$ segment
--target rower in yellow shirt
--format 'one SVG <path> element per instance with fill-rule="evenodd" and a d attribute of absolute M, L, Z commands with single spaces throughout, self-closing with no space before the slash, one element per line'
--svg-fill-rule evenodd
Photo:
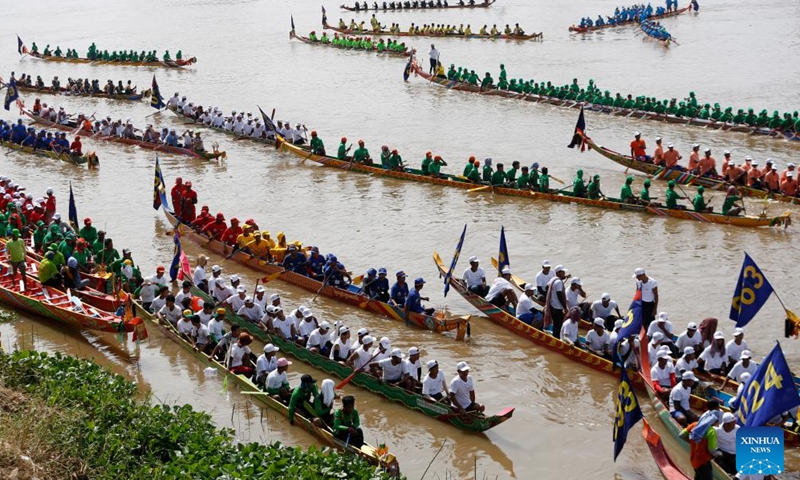
<path fill-rule="evenodd" d="M 350 26 L 349 25 L 349 30 L 353 31 L 357 30 L 358 27 L 354 19 L 351 19 Z"/>
<path fill-rule="evenodd" d="M 494 24 L 491 30 L 491 34 L 492 36 L 496 36 L 499 35 L 499 32 L 497 28 L 496 24 Z"/>
<path fill-rule="evenodd" d="M 461 23 L 458 29 L 458 33 L 459 35 L 463 35 L 464 33 L 464 27 Z"/>
<path fill-rule="evenodd" d="M 250 252 L 255 257 L 267 260 L 271 259 L 270 251 L 270 247 L 268 243 L 262 239 L 262 233 L 257 231 L 253 234 L 254 240 L 247 244 L 246 247 Z"/>
<path fill-rule="evenodd" d="M 472 35 L 471 29 L 469 23 L 464 31 L 464 35 L 467 36 Z"/>
<path fill-rule="evenodd" d="M 237 246 L 239 249 L 246 248 L 247 244 L 254 240 L 254 236 L 251 232 L 252 230 L 252 226 L 246 223 L 243 227 L 243 233 L 238 236 L 236 240 Z"/>
<path fill-rule="evenodd" d="M 276 247 L 276 242 L 271 238 L 270 233 L 270 232 L 266 230 L 262 232 L 262 236 L 263 240 L 267 241 L 271 249 Z"/>
<path fill-rule="evenodd" d="M 415 29 L 415 27 L 414 23 L 412 23 L 408 31 L 409 34 L 413 34 Z"/>
<path fill-rule="evenodd" d="M 488 36 L 487 27 L 487 25 L 485 25 L 480 29 L 479 34 L 479 35 L 484 36 Z"/>
<path fill-rule="evenodd" d="M 338 26 L 338 28 L 342 30 L 346 30 L 347 29 L 347 25 L 346 24 L 343 20 L 344 19 L 340 18 Z"/>

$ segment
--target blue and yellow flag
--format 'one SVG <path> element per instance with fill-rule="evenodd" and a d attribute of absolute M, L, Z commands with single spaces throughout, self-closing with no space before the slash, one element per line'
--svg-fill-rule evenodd
<path fill-rule="evenodd" d="M 12 79 L 7 86 L 7 89 L 5 97 L 4 106 L 5 110 L 10 110 L 11 103 L 19 99 L 19 94 L 16 83 L 16 79 Z"/>
<path fill-rule="evenodd" d="M 69 199 L 68 216 L 69 221 L 72 225 L 76 232 L 80 229 L 78 221 L 78 216 L 77 211 L 76 204 L 71 183 L 70 181 Z"/>
<path fill-rule="evenodd" d="M 154 180 L 153 208 L 157 210 L 162 206 L 163 206 L 165 210 L 172 212 L 169 206 L 166 195 L 166 186 L 163 177 L 158 156 L 157 155 L 156 160 Z"/>
<path fill-rule="evenodd" d="M 501 273 L 503 269 L 510 266 L 510 262 L 504 230 L 504 227 L 501 227 L 500 243 L 499 247 L 498 262 L 497 269 L 498 267 L 498 273 Z"/>
<path fill-rule="evenodd" d="M 459 258 L 465 237 L 467 225 L 465 224 L 454 254 L 450 267 L 444 278 L 444 296 L 446 297 L 449 291 L 450 287 L 450 280 Z"/>
<path fill-rule="evenodd" d="M 735 321 L 737 327 L 743 327 L 752 320 L 773 292 L 773 289 L 763 273 L 749 255 L 745 252 L 745 257 L 735 291 L 733 295 L 732 304 L 729 318 Z"/>
<path fill-rule="evenodd" d="M 267 116 L 265 112 L 258 106 L 260 112 L 263 120 L 264 122 L 266 132 L 271 132 L 278 133 L 276 127 L 272 121 L 269 116 Z"/>
<path fill-rule="evenodd" d="M 758 367 L 742 391 L 730 405 L 735 412 L 739 425 L 750 427 L 763 426 L 772 418 L 799 405 L 800 400 L 793 376 L 788 366 L 779 343 L 776 342 L 776 346 Z"/>
<path fill-rule="evenodd" d="M 151 89 L 151 98 L 150 103 L 153 108 L 159 110 L 165 107 L 165 104 L 158 85 L 156 79 L 155 74 L 153 77 Z"/>
<path fill-rule="evenodd" d="M 614 424 L 613 436 L 614 444 L 614 462 L 622 450 L 627 439 L 628 432 L 637 422 L 643 418 L 639 403 L 625 369 L 621 369 L 621 375 L 616 402 L 616 416 Z"/>
<path fill-rule="evenodd" d="M 404 81 L 407 81 L 411 74 L 413 69 L 413 60 L 414 60 L 413 56 L 411 56 L 408 61 L 404 69 L 403 75 Z"/>

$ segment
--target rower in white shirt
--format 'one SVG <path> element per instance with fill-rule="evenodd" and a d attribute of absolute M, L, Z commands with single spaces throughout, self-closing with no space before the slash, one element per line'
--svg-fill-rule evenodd
<path fill-rule="evenodd" d="M 188 314 L 184 314 L 181 319 L 177 324 L 177 329 L 179 334 L 188 338 L 191 336 L 193 329 L 191 318 L 193 316 L 189 310 Z"/>
<path fill-rule="evenodd" d="M 555 272 L 551 269 L 551 265 L 548 260 L 544 260 L 542 264 L 542 270 L 535 276 L 536 293 L 539 298 L 543 300 L 545 298 L 547 291 L 547 287 L 551 279 L 555 276 Z"/>
<path fill-rule="evenodd" d="M 158 318 L 168 321 L 174 326 L 177 325 L 182 316 L 183 312 L 181 308 L 176 303 L 175 297 L 169 294 L 166 298 L 166 302 L 157 313 Z"/>
<path fill-rule="evenodd" d="M 617 318 L 623 318 L 619 310 L 617 302 L 613 301 L 610 294 L 606 292 L 602 294 L 601 299 L 592 303 L 590 309 L 590 314 L 591 318 L 604 318 L 606 327 L 609 331 Z M 614 314 L 616 311 L 616 317 Z"/>
<path fill-rule="evenodd" d="M 225 322 L 224 324 L 225 314 L 225 308 L 219 308 L 214 316 L 210 320 L 207 326 L 212 339 L 215 342 L 219 342 L 225 334 L 224 332 Z"/>
<path fill-rule="evenodd" d="M 296 145 L 301 145 L 307 143 L 303 135 L 303 130 L 301 124 L 297 123 L 295 129 L 291 132 L 293 133 L 292 142 Z"/>
<path fill-rule="evenodd" d="M 261 122 L 262 121 L 256 121 L 252 132 L 250 136 L 254 138 L 262 138 L 264 135 L 265 129 Z"/>
<path fill-rule="evenodd" d="M 536 289 L 533 284 L 526 284 L 525 287 L 524 294 L 520 296 L 519 300 L 516 307 L 515 315 L 517 319 L 531 326 L 538 310 L 533 299 Z"/>
<path fill-rule="evenodd" d="M 449 393 L 444 375 L 439 369 L 437 360 L 429 360 L 426 365 L 428 370 L 428 373 L 422 381 L 422 394 L 425 399 L 443 403 L 449 403 Z"/>
<path fill-rule="evenodd" d="M 462 361 L 458 363 L 456 367 L 458 374 L 452 380 L 450 384 L 450 398 L 452 406 L 460 413 L 471 411 L 483 412 L 486 408 L 475 401 L 476 399 L 472 377 L 469 375 L 470 369 L 467 363 Z"/>
<path fill-rule="evenodd" d="M 363 344 L 352 352 L 345 365 L 352 367 L 356 371 L 361 371 L 373 360 L 373 356 L 370 351 L 371 347 L 374 342 L 374 338 L 366 334 L 362 339 Z"/>
<path fill-rule="evenodd" d="M 232 118 L 228 117 L 223 124 L 222 128 L 227 131 L 232 132 L 234 129 L 234 122 Z"/>
<path fill-rule="evenodd" d="M 648 338 L 652 338 L 652 335 L 657 332 L 661 332 L 663 334 L 662 345 L 667 345 L 670 349 L 672 355 L 677 356 L 679 351 L 673 340 L 673 327 L 666 312 L 659 312 L 654 322 L 651 323 L 647 330 L 647 334 Z"/>
<path fill-rule="evenodd" d="M 193 102 L 189 102 L 183 106 L 182 111 L 185 116 L 194 117 L 194 106 Z"/>
<path fill-rule="evenodd" d="M 741 353 L 749 349 L 746 342 L 744 340 L 744 334 L 743 329 L 738 327 L 734 329 L 733 334 L 734 338 L 726 344 L 726 351 L 729 357 L 729 367 L 732 367 L 740 358 Z"/>
<path fill-rule="evenodd" d="M 265 385 L 267 375 L 277 368 L 277 353 L 280 349 L 271 343 L 264 345 L 263 354 L 258 357 L 256 363 L 256 384 L 260 386 Z"/>
<path fill-rule="evenodd" d="M 206 354 L 210 353 L 214 343 L 211 339 L 211 335 L 208 327 L 202 324 L 198 316 L 193 315 L 190 317 L 192 328 L 190 337 L 194 347 L 198 350 Z"/>
<path fill-rule="evenodd" d="M 656 360 L 656 356 L 658 351 L 661 346 L 664 335 L 660 332 L 655 332 L 647 346 L 648 352 L 649 366 L 651 367 L 655 364 Z"/>
<path fill-rule="evenodd" d="M 237 315 L 250 321 L 254 323 L 258 323 L 262 316 L 262 311 L 260 307 L 254 303 L 253 298 L 247 295 L 244 300 L 244 304 L 236 311 Z"/>
<path fill-rule="evenodd" d="M 690 346 L 686 346 L 683 352 L 683 356 L 677 360 L 675 365 L 676 375 L 681 378 L 684 372 L 694 372 L 698 367 L 697 361 L 694 348 Z"/>
<path fill-rule="evenodd" d="M 237 116 L 235 121 L 233 125 L 233 130 L 237 135 L 241 135 L 243 134 L 244 124 L 245 124 L 240 114 L 239 116 Z"/>
<path fill-rule="evenodd" d="M 486 301 L 504 310 L 513 312 L 516 308 L 518 301 L 514 288 L 510 281 L 511 277 L 511 271 L 509 267 L 504 267 L 500 275 L 492 283 L 486 296 Z"/>
<path fill-rule="evenodd" d="M 716 433 L 717 445 L 717 451 L 722 454 L 714 460 L 726 471 L 733 476 L 737 472 L 736 461 L 737 439 L 737 433 L 740 427 L 737 423 L 735 415 L 730 412 L 725 412 L 722 417 L 721 425 L 717 427 L 713 427 Z"/>
<path fill-rule="evenodd" d="M 580 322 L 579 317 L 576 321 L 572 317 L 568 317 L 563 323 L 561 328 L 560 335 L 561 340 L 567 343 L 574 345 L 578 345 L 579 325 Z"/>
<path fill-rule="evenodd" d="M 483 297 L 485 297 L 489 290 L 489 287 L 486 282 L 486 275 L 484 269 L 479 266 L 479 260 L 477 256 L 472 256 L 469 260 L 470 267 L 464 270 L 462 278 L 469 290 Z"/>
<path fill-rule="evenodd" d="M 172 109 L 176 108 L 180 100 L 178 91 L 176 92 L 173 97 L 170 97 L 167 102 L 167 107 Z"/>
<path fill-rule="evenodd" d="M 651 369 L 651 376 L 656 393 L 664 400 L 668 399 L 670 390 L 676 385 L 676 375 L 675 368 L 668 353 L 662 350 L 657 356 L 657 362 Z"/>
<path fill-rule="evenodd" d="M 266 290 L 262 285 L 258 285 L 255 290 L 255 295 L 253 299 L 254 304 L 258 306 L 261 314 L 263 314 L 265 308 L 268 303 L 268 298 L 266 295 Z"/>
<path fill-rule="evenodd" d="M 614 323 L 612 332 L 609 334 L 610 338 L 609 346 L 613 349 L 617 342 L 619 333 L 624 323 L 622 319 L 617 319 Z"/>
<path fill-rule="evenodd" d="M 228 297 L 222 302 L 227 305 L 228 305 L 233 312 L 238 312 L 240 308 L 245 305 L 245 301 L 247 297 L 246 292 L 246 287 L 240 284 L 236 289 L 236 294 Z"/>
<path fill-rule="evenodd" d="M 248 119 L 245 123 L 243 127 L 243 135 L 247 136 L 251 136 L 254 129 L 254 127 L 252 119 Z"/>
<path fill-rule="evenodd" d="M 310 350 L 310 351 L 327 357 L 329 355 L 331 346 L 330 335 L 330 324 L 326 320 L 319 323 L 319 327 L 313 330 L 309 335 L 306 344 L 306 349 Z"/>
<path fill-rule="evenodd" d="M 186 96 L 182 96 L 180 100 L 178 101 L 177 106 L 180 112 L 181 111 L 182 112 L 183 111 L 183 107 L 185 106 L 187 102 L 187 98 Z"/>
<path fill-rule="evenodd" d="M 740 360 L 736 363 L 733 366 L 728 373 L 720 388 L 722 391 L 730 380 L 740 383 L 743 383 L 742 379 L 745 373 L 749 374 L 751 376 L 755 373 L 758 367 L 755 363 L 751 361 L 751 352 L 748 350 L 743 350 L 739 356 Z"/>
<path fill-rule="evenodd" d="M 720 375 L 722 375 L 727 368 L 729 356 L 726 349 L 724 335 L 722 332 L 718 331 L 714 333 L 712 344 L 705 348 L 698 359 L 699 369 Z"/>
<path fill-rule="evenodd" d="M 409 380 L 409 374 L 403 361 L 404 355 L 399 348 L 395 348 L 391 352 L 389 357 L 378 361 L 374 361 L 369 364 L 370 371 L 373 376 L 380 376 L 381 380 L 387 384 L 399 386 L 403 388 L 408 388 Z"/>
<path fill-rule="evenodd" d="M 679 335 L 676 345 L 679 351 L 684 351 L 686 347 L 691 347 L 695 349 L 695 354 L 698 355 L 702 352 L 703 347 L 702 345 L 703 341 L 701 336 L 698 332 L 697 324 L 693 322 L 689 322 L 685 331 Z"/>
<path fill-rule="evenodd" d="M 349 328 L 345 326 L 339 327 L 339 335 L 333 344 L 329 356 L 330 359 L 340 363 L 346 362 L 350 355 L 352 348 L 351 336 Z"/>
<path fill-rule="evenodd" d="M 379 361 L 390 357 L 391 353 L 391 343 L 388 337 L 382 337 L 379 342 L 377 346 L 372 350 L 371 355 L 375 363 Z"/>
<path fill-rule="evenodd" d="M 231 296 L 235 294 L 234 288 L 226 286 L 224 279 L 220 277 L 215 280 L 212 295 L 216 302 L 221 303 Z"/>
<path fill-rule="evenodd" d="M 182 136 L 182 138 L 183 148 L 190 149 L 192 149 L 193 141 L 193 137 L 191 132 L 187 130 Z"/>
<path fill-rule="evenodd" d="M 690 423 L 697 421 L 698 417 L 690 408 L 691 388 L 697 380 L 693 372 L 685 372 L 681 382 L 671 389 L 669 396 L 668 407 L 671 415 L 680 425 L 684 427 Z"/>
<path fill-rule="evenodd" d="M 586 337 L 586 349 L 591 353 L 609 359 L 611 358 L 610 351 L 610 335 L 605 329 L 605 320 L 598 317 L 594 321 L 592 330 L 587 333 Z"/>
<path fill-rule="evenodd" d="M 302 312 L 303 320 L 297 326 L 298 337 L 297 340 L 299 344 L 305 346 L 310 334 L 319 326 L 317 321 L 311 313 L 310 309 L 306 309 Z"/>
<path fill-rule="evenodd" d="M 225 123 L 225 119 L 223 116 L 222 112 L 218 112 L 216 116 L 214 118 L 212 122 L 212 126 L 216 128 L 222 128 Z"/>
<path fill-rule="evenodd" d="M 421 387 L 421 383 L 422 368 L 420 358 L 420 350 L 416 347 L 410 347 L 408 351 L 408 356 L 403 361 L 409 374 L 409 390 L 418 391 Z"/>
<path fill-rule="evenodd" d="M 207 257 L 204 255 L 200 255 L 198 258 L 197 265 L 193 273 L 192 279 L 192 283 L 199 288 L 207 292 L 208 288 L 207 281 L 207 277 L 206 273 L 205 268 L 207 264 Z"/>

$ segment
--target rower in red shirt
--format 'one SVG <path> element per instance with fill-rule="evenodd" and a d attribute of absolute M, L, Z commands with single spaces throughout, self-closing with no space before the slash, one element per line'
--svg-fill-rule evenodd
<path fill-rule="evenodd" d="M 53 216 L 56 212 L 56 198 L 53 192 L 53 188 L 51 187 L 46 190 L 47 198 L 45 204 L 45 223 L 49 225 L 50 221 L 51 221 Z"/>
<path fill-rule="evenodd" d="M 647 161 L 648 159 L 646 155 L 646 142 L 641 139 L 641 135 L 638 131 L 634 133 L 635 139 L 631 142 L 630 146 L 631 150 L 631 155 L 634 159 L 638 160 Z"/>
<path fill-rule="evenodd" d="M 209 223 L 204 227 L 202 228 L 201 233 L 205 234 L 216 240 L 221 240 L 223 234 L 227 229 L 227 225 L 225 221 L 223 213 L 219 212 L 216 216 L 215 220 Z"/>
<path fill-rule="evenodd" d="M 186 223 L 191 223 L 195 220 L 196 216 L 197 193 L 192 190 L 192 183 L 188 181 L 184 183 L 184 190 L 181 207 L 181 219 Z"/>
<path fill-rule="evenodd" d="M 179 219 L 181 216 L 181 211 L 184 187 L 183 182 L 181 177 L 177 177 L 175 181 L 175 185 L 171 188 L 171 197 L 174 213 Z"/>
<path fill-rule="evenodd" d="M 225 230 L 221 237 L 221 241 L 231 246 L 235 245 L 237 242 L 237 238 L 243 233 L 243 229 L 239 226 L 239 222 L 238 218 L 233 217 L 230 221 L 231 226 Z"/>
<path fill-rule="evenodd" d="M 74 140 L 71 144 L 70 147 L 70 151 L 73 156 L 74 157 L 78 157 L 82 156 L 82 147 L 81 138 L 80 136 L 76 136 Z"/>
<path fill-rule="evenodd" d="M 43 222 L 45 214 L 44 209 L 41 204 L 37 203 L 33 203 L 34 208 L 28 217 L 30 225 L 36 225 L 41 219 Z"/>
<path fill-rule="evenodd" d="M 209 211 L 209 207 L 206 205 L 202 205 L 200 213 L 191 224 L 192 228 L 199 231 L 203 229 L 207 224 L 214 221 L 214 217 L 210 215 Z"/>

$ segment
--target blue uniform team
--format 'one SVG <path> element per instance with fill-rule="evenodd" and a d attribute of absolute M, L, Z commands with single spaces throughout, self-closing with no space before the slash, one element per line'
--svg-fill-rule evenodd
<path fill-rule="evenodd" d="M 590 27 L 600 27 L 608 25 L 615 25 L 631 21 L 641 21 L 654 15 L 659 16 L 678 9 L 678 0 L 666 0 L 666 7 L 659 6 L 654 9 L 650 3 L 646 5 L 638 4 L 626 7 L 617 7 L 613 16 L 606 16 L 605 20 L 600 14 L 594 22 L 590 17 L 582 18 L 579 25 L 583 28 Z"/>

